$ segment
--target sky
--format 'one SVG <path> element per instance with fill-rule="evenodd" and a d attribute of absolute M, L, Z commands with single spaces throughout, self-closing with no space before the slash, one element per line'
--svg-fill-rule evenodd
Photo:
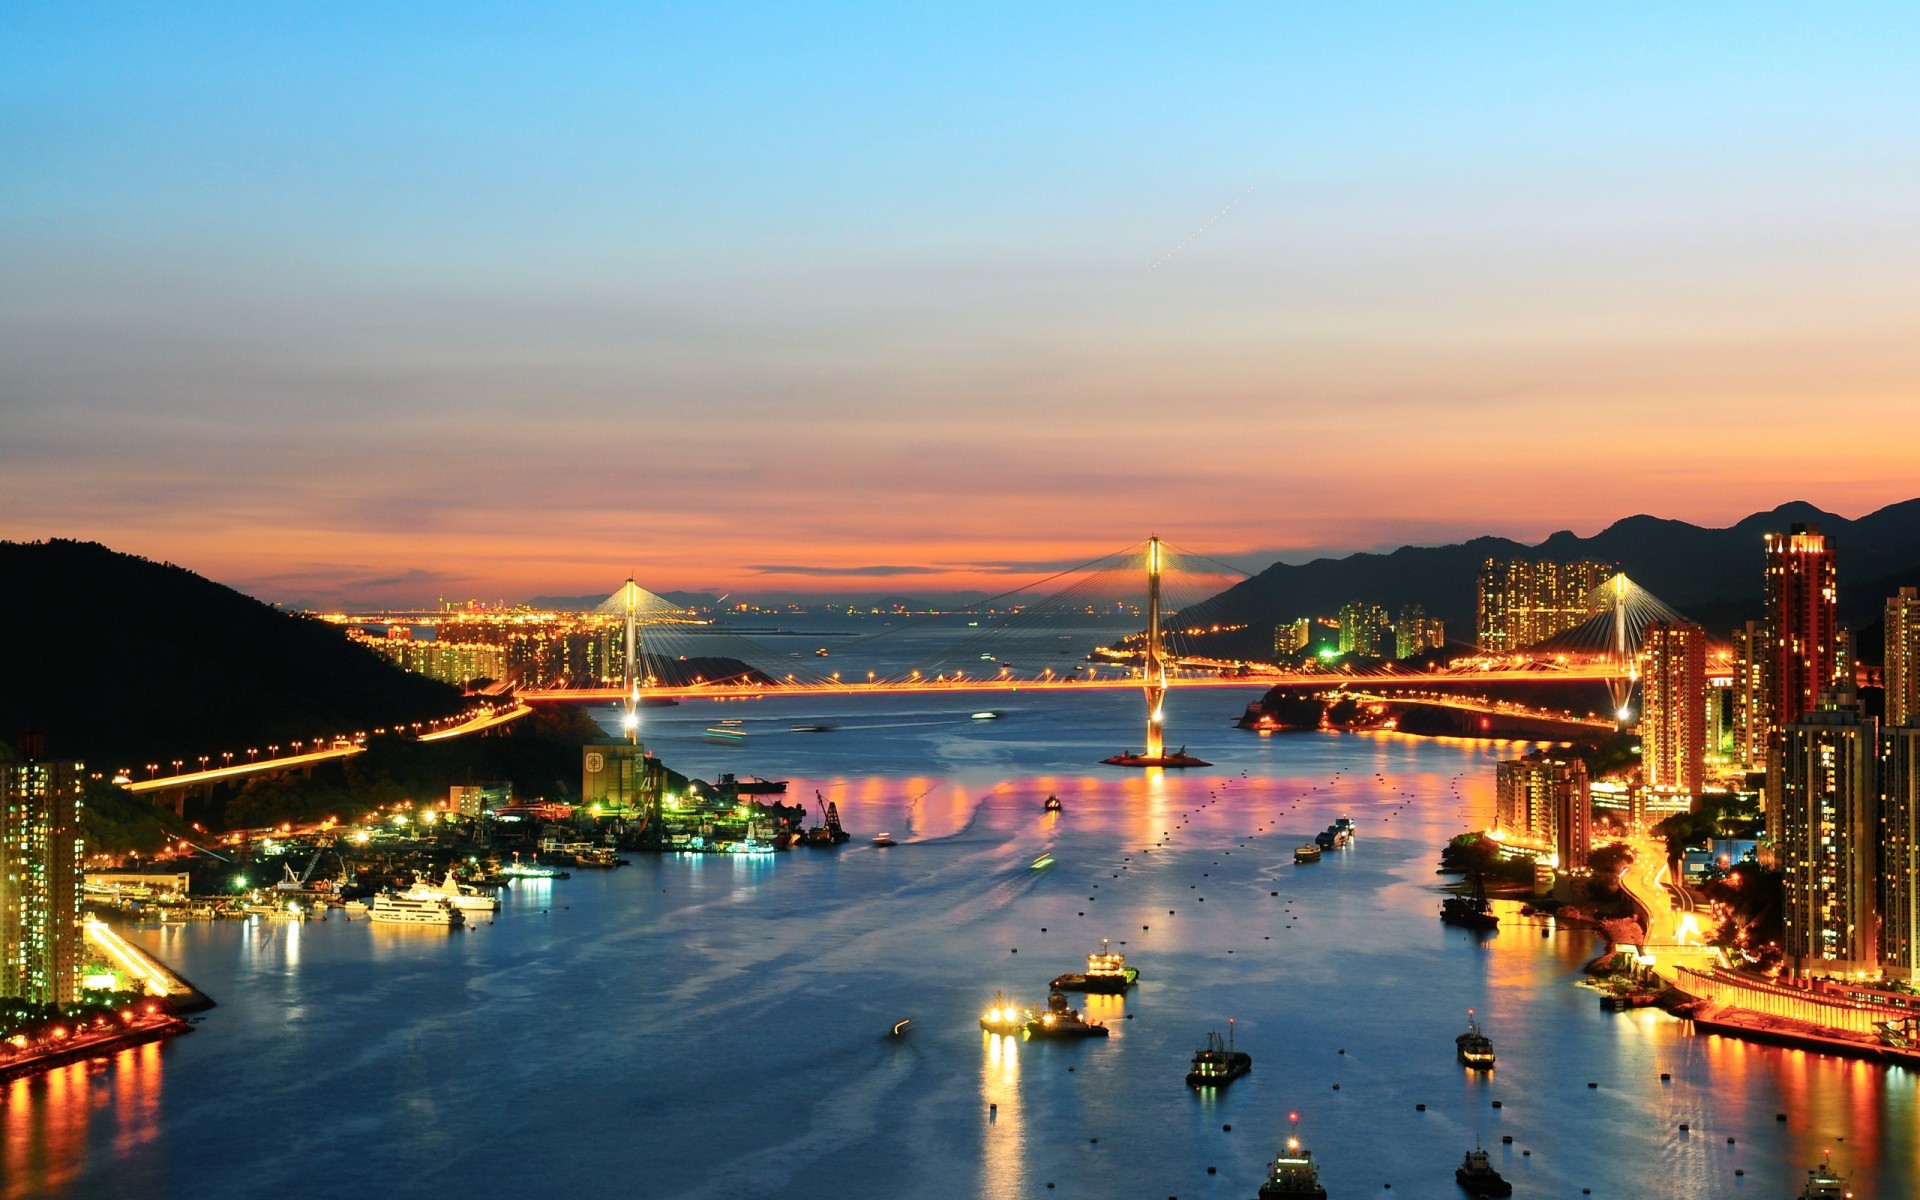
<path fill-rule="evenodd" d="M 1530 541 L 1644 512 L 1718 526 L 1795 498 L 1853 517 L 1920 493 L 1920 13 L 1914 4 L 754 4 L 46 4 L 14 0 L 0 24 L 0 538 L 80 537 L 186 566 L 269 600 L 329 604 L 609 592 L 630 573 L 654 590 L 877 592 L 980 588 L 1161 536 L 1186 549 L 1245 565 L 1495 533 Z"/>

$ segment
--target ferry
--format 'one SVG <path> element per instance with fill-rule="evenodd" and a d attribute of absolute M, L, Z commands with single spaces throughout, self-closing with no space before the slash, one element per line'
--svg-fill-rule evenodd
<path fill-rule="evenodd" d="M 1464 1155 L 1461 1166 L 1456 1169 L 1456 1182 L 1469 1194 L 1476 1197 L 1503 1197 L 1512 1195 L 1512 1186 L 1491 1165 L 1488 1153 L 1483 1148 L 1477 1147 Z"/>
<path fill-rule="evenodd" d="M 982 1029 L 994 1034 L 1013 1035 L 1021 1032 L 1028 1021 L 1035 1017 L 1030 1009 L 1021 1008 L 997 991 L 993 1000 L 981 1016 L 979 1025 Z"/>
<path fill-rule="evenodd" d="M 1327 1200 L 1328 1194 L 1320 1182 L 1309 1150 L 1301 1146 L 1297 1134 L 1297 1114 L 1290 1114 L 1290 1133 L 1284 1149 L 1275 1158 L 1269 1168 L 1268 1177 L 1259 1190 L 1258 1200 Z"/>
<path fill-rule="evenodd" d="M 1457 1054 L 1461 1063 L 1474 1070 L 1491 1070 L 1495 1063 L 1494 1046 L 1479 1027 L 1473 1010 L 1469 1008 L 1469 1029 L 1456 1038 Z"/>
<path fill-rule="evenodd" d="M 464 924 L 463 914 L 445 897 L 418 898 L 405 894 L 384 892 L 376 897 L 368 914 L 373 922 L 419 924 L 458 927 Z"/>
<path fill-rule="evenodd" d="M 1823 1154 L 1823 1161 L 1819 1166 L 1808 1169 L 1808 1177 L 1799 1200 L 1852 1200 L 1854 1193 L 1841 1178 L 1834 1173 L 1830 1164 L 1830 1151 Z"/>
<path fill-rule="evenodd" d="M 1052 813 L 1058 813 L 1063 811 L 1063 805 L 1057 796 L 1050 794 L 1044 803 L 1043 808 L 1045 812 Z"/>
<path fill-rule="evenodd" d="M 457 880 L 453 870 L 449 868 L 443 881 L 438 886 L 418 878 L 404 895 L 412 899 L 445 899 L 464 912 L 495 913 L 500 907 L 498 899 L 473 887 L 463 885 Z"/>
<path fill-rule="evenodd" d="M 1109 941 L 1103 938 L 1101 950 L 1088 955 L 1085 974 L 1065 974 L 1051 981 L 1051 989 L 1056 992 L 1073 991 L 1100 994 L 1122 994 L 1137 982 L 1139 974 L 1137 969 L 1126 965 L 1124 954 L 1111 951 Z"/>
<path fill-rule="evenodd" d="M 1309 843 L 1296 847 L 1294 857 L 1296 864 L 1306 864 L 1320 861 L 1323 851 L 1317 844 Z"/>
<path fill-rule="evenodd" d="M 1109 1036 L 1109 1030 L 1102 1022 L 1085 1020 L 1077 1011 L 1069 1008 L 1064 994 L 1056 990 L 1050 994 L 1046 1011 L 1027 1021 L 1024 1027 L 1029 1038 L 1069 1038 Z"/>
<path fill-rule="evenodd" d="M 1250 1055 L 1236 1050 L 1233 1041 L 1234 1025 L 1230 1017 L 1229 1024 L 1229 1037 L 1223 1041 L 1214 1030 L 1208 1033 L 1206 1047 L 1194 1053 L 1186 1080 L 1188 1086 L 1195 1089 L 1223 1088 L 1239 1077 L 1250 1072 L 1252 1060 Z"/>
<path fill-rule="evenodd" d="M 548 865 L 535 862 L 522 862 L 516 852 L 513 861 L 501 867 L 499 873 L 502 877 L 513 878 L 566 879 L 570 877 L 568 872 Z"/>

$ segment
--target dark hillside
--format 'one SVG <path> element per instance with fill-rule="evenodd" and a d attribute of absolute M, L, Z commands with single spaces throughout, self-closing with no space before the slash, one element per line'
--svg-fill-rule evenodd
<path fill-rule="evenodd" d="M 463 707 L 456 689 L 393 667 L 317 620 L 282 612 L 181 568 L 115 552 L 97 544 L 56 540 L 42 543 L 0 543 L 0 736 L 11 737 L 30 729 L 44 734 L 49 755 L 84 759 L 103 770 L 245 750 L 445 715 Z"/>

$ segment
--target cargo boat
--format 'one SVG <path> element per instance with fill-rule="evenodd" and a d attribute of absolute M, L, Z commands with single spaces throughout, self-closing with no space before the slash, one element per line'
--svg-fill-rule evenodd
<path fill-rule="evenodd" d="M 1250 1072 L 1252 1062 L 1250 1054 L 1237 1051 L 1233 1043 L 1234 1022 L 1229 1020 L 1229 1037 L 1223 1041 L 1214 1030 L 1208 1033 L 1206 1047 L 1194 1053 L 1186 1082 L 1189 1087 L 1196 1089 L 1223 1088 L 1239 1077 Z"/>
<path fill-rule="evenodd" d="M 1495 1055 L 1492 1041 L 1481 1031 L 1473 1010 L 1469 1008 L 1469 1029 L 1456 1037 L 1457 1055 L 1461 1063 L 1474 1070 L 1491 1070 L 1495 1064 Z"/>
<path fill-rule="evenodd" d="M 1065 995 L 1056 990 L 1049 995 L 1047 1010 L 1026 1022 L 1024 1028 L 1029 1038 L 1059 1038 L 1108 1037 L 1110 1032 L 1103 1023 L 1083 1019 L 1079 1013 L 1068 1006 Z"/>
<path fill-rule="evenodd" d="M 1309 1150 L 1301 1146 L 1297 1134 L 1297 1114 L 1290 1114 L 1290 1133 L 1285 1146 L 1269 1166 L 1268 1177 L 1258 1192 L 1259 1200 L 1327 1200 L 1328 1194 L 1320 1182 Z"/>
<path fill-rule="evenodd" d="M 1467 1152 L 1460 1167 L 1456 1168 L 1456 1182 L 1473 1197 L 1503 1197 L 1512 1195 L 1512 1186 L 1492 1167 L 1487 1151 L 1477 1146 L 1474 1150 Z"/>
<path fill-rule="evenodd" d="M 1086 973 L 1064 974 L 1051 981 L 1051 989 L 1056 992 L 1072 991 L 1099 994 L 1122 994 L 1137 982 L 1139 974 L 1137 969 L 1126 965 L 1124 954 L 1111 951 L 1108 940 L 1103 938 L 1101 951 L 1088 954 Z"/>

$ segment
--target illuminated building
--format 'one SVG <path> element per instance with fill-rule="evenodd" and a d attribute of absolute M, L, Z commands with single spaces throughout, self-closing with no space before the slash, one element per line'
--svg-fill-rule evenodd
<path fill-rule="evenodd" d="M 1640 726 L 1643 782 L 1651 791 L 1696 797 L 1704 784 L 1706 741 L 1706 642 L 1703 629 L 1688 623 L 1658 621 L 1646 627 L 1642 645 L 1643 712 Z"/>
<path fill-rule="evenodd" d="M 1614 572 L 1608 565 L 1590 561 L 1566 563 L 1518 560 L 1503 562 L 1488 558 L 1481 567 L 1477 585 L 1477 639 L 1482 649 L 1496 653 L 1517 652 L 1581 624 L 1593 614 L 1588 598 Z"/>
<path fill-rule="evenodd" d="M 1339 647 L 1340 653 L 1377 658 L 1388 657 L 1389 638 L 1392 634 L 1392 622 L 1387 610 L 1376 604 L 1356 602 L 1343 606 L 1340 612 Z"/>
<path fill-rule="evenodd" d="M 514 802 L 511 782 L 495 782 L 474 785 L 452 785 L 449 790 L 448 809 L 464 817 L 475 818 L 491 807 L 508 807 Z"/>
<path fill-rule="evenodd" d="M 1586 766 L 1580 759 L 1554 759 L 1537 752 L 1520 759 L 1500 762 L 1496 769 L 1497 796 L 1496 827 L 1504 835 L 1541 848 L 1551 848 L 1562 870 L 1586 867 L 1591 843 L 1591 804 Z"/>
<path fill-rule="evenodd" d="M 1748 621 L 1733 634 L 1735 671 L 1732 687 L 1732 744 L 1730 758 L 1746 772 L 1764 770 L 1771 728 L 1768 681 L 1772 645 L 1767 625 L 1763 622 Z"/>
<path fill-rule="evenodd" d="M 1875 870 L 1878 741 L 1874 724 L 1862 714 L 1851 690 L 1827 693 L 1822 704 L 1776 732 L 1768 773 L 1773 800 L 1768 816 L 1779 868 L 1784 874 L 1784 951 L 1796 974 L 1831 974 L 1873 969 L 1877 959 L 1875 928 L 1876 891 Z"/>
<path fill-rule="evenodd" d="M 606 811 L 642 814 L 657 833 L 659 811 L 665 783 L 665 767 L 638 743 L 630 741 L 591 742 L 583 748 L 582 802 Z"/>
<path fill-rule="evenodd" d="M 76 999 L 82 950 L 83 847 L 79 823 L 83 804 L 83 763 L 42 761 L 40 739 L 28 736 L 21 744 L 21 761 L 0 763 L 0 996 L 15 997 L 41 1004 L 67 1004 Z"/>
<path fill-rule="evenodd" d="M 1837 678 L 1836 581 L 1834 548 L 1814 526 L 1797 524 L 1786 534 L 1765 534 L 1765 572 L 1767 611 L 1772 641 L 1768 677 L 1768 716 L 1776 729 L 1799 720 L 1802 715 L 1817 708 L 1821 694 L 1838 684 L 1850 686 L 1852 681 Z"/>
<path fill-rule="evenodd" d="M 1920 865 L 1920 721 L 1882 729 L 1879 780 L 1879 952 L 1881 967 L 1891 977 L 1912 981 L 1920 978 Z"/>
<path fill-rule="evenodd" d="M 1444 624 L 1441 620 L 1427 617 L 1423 608 L 1417 605 L 1410 605 L 1402 608 L 1395 626 L 1395 658 L 1405 659 L 1445 646 Z"/>
<path fill-rule="evenodd" d="M 1886 603 L 1884 630 L 1885 634 L 1884 673 L 1886 722 L 1890 725 L 1920 724 L 1920 587 L 1904 587 Z"/>
<path fill-rule="evenodd" d="M 1297 620 L 1277 625 L 1274 632 L 1274 651 L 1276 659 L 1282 659 L 1298 653 L 1308 646 L 1311 635 L 1311 621 L 1306 617 Z"/>

